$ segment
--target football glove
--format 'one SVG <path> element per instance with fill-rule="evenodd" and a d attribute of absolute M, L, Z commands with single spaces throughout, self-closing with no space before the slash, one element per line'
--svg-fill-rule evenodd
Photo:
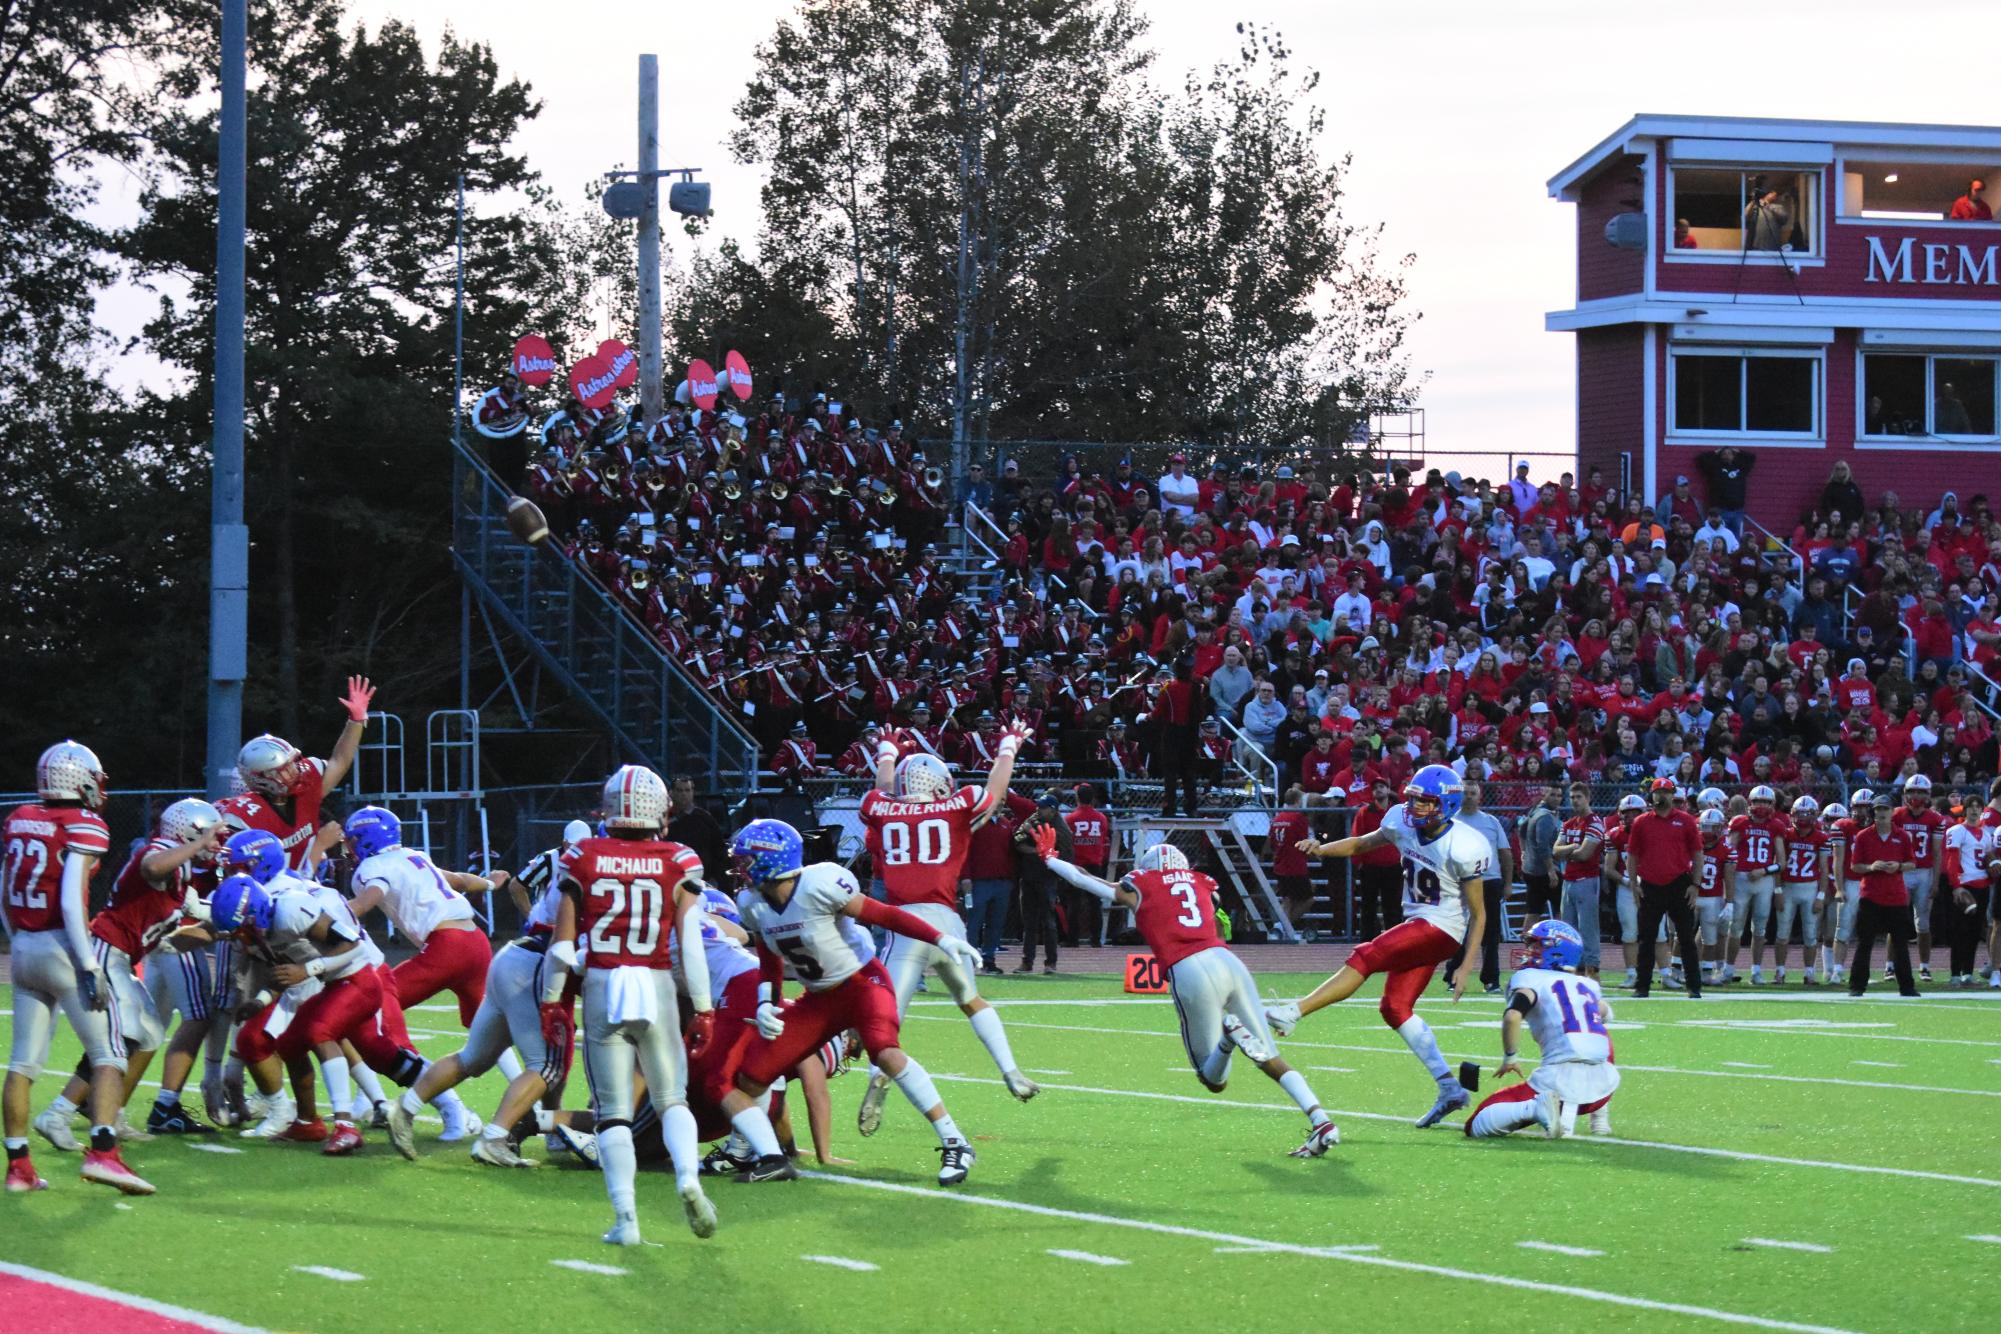
<path fill-rule="evenodd" d="M 696 1013 L 691 1020 L 685 1038 L 685 1049 L 688 1060 L 692 1062 L 700 1058 L 713 1040 L 716 1016 L 712 1009 Z"/>
<path fill-rule="evenodd" d="M 958 937 L 946 936 L 941 939 L 939 948 L 970 973 L 976 974 L 981 968 L 984 961 L 981 952 L 967 941 Z"/>
<path fill-rule="evenodd" d="M 350 721 L 359 724 L 365 724 L 369 705 L 375 692 L 374 688 L 367 678 L 360 676 L 350 676 L 347 691 L 341 700 Z"/>
<path fill-rule="evenodd" d="M 1043 824 L 1035 827 L 1030 833 L 1038 856 L 1046 862 L 1055 858 L 1057 849 L 1058 835 L 1053 825 Z"/>
<path fill-rule="evenodd" d="M 783 1034 L 785 1027 L 781 1006 L 767 1001 L 760 1004 L 755 1015 L 755 1024 L 761 1036 L 768 1040 L 776 1041 Z"/>
<path fill-rule="evenodd" d="M 552 1052 L 561 1053 L 567 1070 L 574 1041 L 574 1021 L 570 1005 L 563 1001 L 543 1002 L 539 1007 L 541 1033 Z"/>
<path fill-rule="evenodd" d="M 108 994 L 101 969 L 93 968 L 79 974 L 78 983 L 80 993 L 88 1009 L 95 1011 L 104 1011 L 108 1005 Z"/>

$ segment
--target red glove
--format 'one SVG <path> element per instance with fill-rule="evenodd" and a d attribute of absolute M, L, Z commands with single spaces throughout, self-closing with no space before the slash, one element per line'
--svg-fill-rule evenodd
<path fill-rule="evenodd" d="M 1030 832 L 1038 856 L 1045 861 L 1051 860 L 1056 856 L 1058 835 L 1053 825 L 1041 824 Z"/>
<path fill-rule="evenodd" d="M 346 710 L 350 721 L 359 724 L 365 724 L 369 705 L 376 690 L 366 677 L 352 676 L 348 680 L 348 691 L 341 701 Z"/>
<path fill-rule="evenodd" d="M 574 1021 L 570 1005 L 564 1001 L 542 1003 L 539 1007 L 541 1032 L 552 1053 L 560 1053 L 563 1073 L 566 1078 L 574 1055 Z"/>
<path fill-rule="evenodd" d="M 699 1059 L 708 1048 L 713 1040 L 716 1016 L 713 1010 L 696 1013 L 692 1018 L 684 1037 L 687 1058 L 691 1063 Z"/>

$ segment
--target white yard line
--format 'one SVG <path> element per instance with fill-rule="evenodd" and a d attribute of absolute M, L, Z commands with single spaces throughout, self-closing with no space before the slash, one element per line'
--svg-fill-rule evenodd
<path fill-rule="evenodd" d="M 2001 1180 L 1923 1170 L 1868 1165 L 1770 1155 L 1701 1146 L 1594 1135 L 1579 1143 L 1617 1145 L 1742 1161 L 1914 1179 L 2001 1189 Z M 1045 1085 L 1046 1091 L 1069 1092 L 1208 1106 L 1220 1106 L 1298 1115 L 1297 1109 L 1289 1104 L 1246 1102 L 1241 1100 L 1059 1084 Z M 1327 1107 L 1323 1109 L 1334 1119 L 1369 1120 L 1411 1125 L 1411 1117 Z M 934 1080 L 1005 1087 L 999 1079 L 933 1073 Z"/>
<path fill-rule="evenodd" d="M 550 1265 L 585 1273 L 607 1276 L 626 1276 L 630 1271 L 624 1268 L 576 1259 L 555 1259 L 550 1261 Z"/>
<path fill-rule="evenodd" d="M 120 1305 L 166 1319 L 177 1320 L 220 1334 L 271 1334 L 267 1330 L 187 1308 L 120 1291 L 89 1282 L 29 1266 L 0 1261 L 0 1274 L 6 1274 Z"/>
<path fill-rule="evenodd" d="M 1577 1258 L 1595 1258 L 1604 1256 L 1604 1251 L 1533 1240 L 1526 1240 L 1515 1243 L 1518 1248 L 1547 1252 Z"/>
<path fill-rule="evenodd" d="M 807 1254 L 798 1257 L 803 1261 L 825 1265 L 855 1272 L 877 1272 L 880 1267 L 872 1263 L 839 1256 Z M 801 1175 L 816 1176 L 822 1175 L 817 1173 L 805 1173 Z"/>
<path fill-rule="evenodd" d="M 1834 1247 L 1819 1244 L 1758 1237 L 1746 1237 L 1742 1239 L 1742 1244 L 1765 1248 L 1820 1254 L 1833 1253 Z"/>
<path fill-rule="evenodd" d="M 1061 1209 L 992 1196 L 950 1192 L 872 1179 L 809 1171 L 801 1176 L 860 1189 L 873 1189 L 966 1206 L 999 1209 L 1064 1220 L 1157 1233 L 1244 1247 L 1252 1251 L 1273 1251 L 1541 1293 L 1568 1296 L 1606 1304 L 1807 1334 L 1851 1334 L 1837 1327 L 1796 1322 L 1681 1303 L 1666 1302 L 1571 1285 L 1540 1282 L 1503 1275 L 1407 1261 L 1359 1251 L 1311 1247 L 1120 1216 Z"/>
<path fill-rule="evenodd" d="M 1972 1241 L 1993 1244 L 2001 1244 L 2001 1235 L 1987 1234 L 1969 1234 L 1966 1239 Z"/>
<path fill-rule="evenodd" d="M 1131 1262 L 1123 1259 L 1077 1250 L 1058 1248 L 1051 1248 L 1046 1253 L 1052 1256 L 1105 1267 L 1128 1266 Z"/>
<path fill-rule="evenodd" d="M 1757 1070 L 1769 1070 L 1773 1068 L 1769 1065 L 1765 1064 L 1750 1063 L 1731 1061 L 1720 1061 L 1719 1065 L 1740 1069 Z"/>
<path fill-rule="evenodd" d="M 1902 1064 L 1858 1059 L 1850 1062 L 1855 1065 L 1875 1068 L 1894 1069 L 1899 1069 L 1903 1068 Z"/>
<path fill-rule="evenodd" d="M 337 1268 L 314 1265 L 296 1265 L 292 1267 L 295 1272 L 321 1277 L 329 1280 L 343 1283 L 365 1281 L 366 1276 L 358 1273 Z"/>
<path fill-rule="evenodd" d="M 1213 1248 L 1213 1254 L 1288 1254 L 1297 1253 L 1293 1249 L 1267 1245 L 1220 1245 Z M 1375 1245 L 1354 1245 L 1310 1248 L 1315 1255 L 1327 1255 L 1337 1253 L 1370 1253 L 1379 1252 L 1381 1248 Z"/>
<path fill-rule="evenodd" d="M 193 1151 L 230 1155 L 244 1153 L 243 1149 L 228 1145 L 191 1140 L 186 1142 L 186 1147 Z"/>

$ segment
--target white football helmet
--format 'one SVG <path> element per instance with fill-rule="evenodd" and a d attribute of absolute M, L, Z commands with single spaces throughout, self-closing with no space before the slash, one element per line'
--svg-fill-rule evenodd
<path fill-rule="evenodd" d="M 1720 835 L 1727 829 L 1727 819 L 1724 812 L 1717 808 L 1703 808 L 1698 817 L 1698 827 L 1703 834 L 1715 833 Z"/>
<path fill-rule="evenodd" d="M 1857 811 L 1873 808 L 1876 803 L 1876 799 L 1872 790 L 1866 789 L 1858 789 L 1851 794 L 1850 804 L 1852 809 Z"/>
<path fill-rule="evenodd" d="M 1917 793 L 1929 798 L 1932 788 L 1931 780 L 1925 775 L 1921 773 L 1909 776 L 1901 785 L 1906 796 Z"/>
<path fill-rule="evenodd" d="M 170 804 L 159 817 L 159 829 L 162 836 L 181 844 L 197 842 L 224 819 L 218 810 L 207 801 L 196 798 L 186 798 Z"/>
<path fill-rule="evenodd" d="M 1802 794 L 1790 806 L 1790 814 L 1796 818 L 1802 818 L 1811 820 L 1817 817 L 1819 813 L 1819 804 L 1809 795 Z"/>
<path fill-rule="evenodd" d="M 1636 793 L 1628 793 L 1620 799 L 1617 810 L 1621 811 L 1644 812 L 1647 807 L 1646 799 Z"/>
<path fill-rule="evenodd" d="M 64 740 L 48 747 L 37 760 L 37 792 L 42 799 L 78 801 L 90 809 L 101 809 L 105 802 L 108 779 L 98 758 L 90 748 L 72 740 Z"/>
<path fill-rule="evenodd" d="M 1776 793 L 1772 787 L 1765 785 L 1759 785 L 1752 788 L 1748 795 L 1749 804 L 1756 805 L 1762 803 L 1769 806 L 1776 804 Z"/>
<path fill-rule="evenodd" d="M 615 771 L 605 783 L 601 797 L 606 829 L 659 830 L 664 827 L 669 809 L 668 786 L 656 772 L 642 766 L 626 765 Z"/>
<path fill-rule="evenodd" d="M 1170 843 L 1161 842 L 1142 850 L 1135 859 L 1135 869 L 1139 871 L 1171 871 L 1186 870 L 1190 867 L 1186 854 Z"/>
<path fill-rule="evenodd" d="M 1702 789 L 1697 797 L 1697 805 L 1699 809 L 1704 810 L 1714 809 L 1720 811 L 1727 805 L 1727 795 L 1719 788 L 1711 786 Z"/>
<path fill-rule="evenodd" d="M 583 820 L 571 820 L 565 825 L 562 835 L 562 843 L 565 848 L 574 848 L 592 834 L 591 826 Z"/>
<path fill-rule="evenodd" d="M 1830 802 L 1821 812 L 1822 823 L 1830 825 L 1849 817 L 1849 810 L 1840 802 Z"/>
<path fill-rule="evenodd" d="M 908 755 L 897 763 L 894 774 L 895 794 L 906 799 L 920 802 L 939 801 L 949 796 L 952 790 L 952 777 L 948 766 L 936 756 L 926 753 Z"/>
<path fill-rule="evenodd" d="M 238 775 L 248 790 L 268 797 L 285 798 L 293 794 L 309 769 L 305 756 L 292 744 L 277 736 L 267 733 L 246 742 L 239 752 L 237 763 Z"/>

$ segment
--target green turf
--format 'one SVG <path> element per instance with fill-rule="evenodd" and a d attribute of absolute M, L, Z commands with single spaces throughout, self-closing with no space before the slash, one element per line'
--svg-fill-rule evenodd
<path fill-rule="evenodd" d="M 712 1188 L 723 1226 L 713 1242 L 689 1237 L 664 1173 L 642 1176 L 639 1204 L 650 1247 L 616 1252 L 596 1241 L 609 1216 L 598 1176 L 571 1167 L 507 1173 L 477 1167 L 420 1128 L 421 1163 L 400 1162 L 377 1133 L 358 1159 L 326 1162 L 311 1148 L 251 1144 L 232 1157 L 169 1141 L 133 1147 L 128 1157 L 161 1191 L 133 1202 L 80 1183 L 67 1161 L 36 1139 L 38 1164 L 57 1189 L 0 1201 L 0 1257 L 279 1331 L 655 1329 L 676 1317 L 766 1330 L 1198 1328 L 1295 1330 L 1328 1326 L 1498 1328 L 1526 1322 L 1598 1329 L 1718 1327 L 1714 1319 L 1399 1267 L 1405 1263 L 1871 1334 L 1973 1328 L 1989 1314 L 1984 1274 L 2001 1251 L 1968 1235 L 2001 1232 L 2001 1006 L 1965 997 L 1822 1004 L 1809 998 L 1613 1001 L 1624 1083 L 1612 1107 L 1617 1138 L 1980 1179 L 1963 1182 L 1714 1157 L 1619 1142 L 1467 1141 L 1455 1127 L 1417 1133 L 1407 1122 L 1430 1103 L 1431 1085 L 1364 995 L 1309 1020 L 1282 1047 L 1341 1122 L 1343 1145 L 1319 1162 L 1287 1159 L 1305 1126 L 1278 1088 L 1240 1061 L 1226 1093 L 1211 1098 L 1187 1070 L 1169 1006 L 1123 1002 L 1111 978 L 1029 978 L 992 983 L 1021 1063 L 1050 1087 L 1030 1106 L 1012 1102 L 964 1021 L 934 996 L 920 997 L 905 1034 L 981 1153 L 972 1182 L 950 1198 L 936 1188 L 932 1136 L 893 1094 L 880 1135 L 860 1142 L 851 1128 L 861 1075 L 835 1081 L 837 1151 L 860 1161 L 845 1174 L 911 1189 L 893 1192 L 828 1181 Z M 1496 1063 L 1498 1003 L 1470 998 L 1455 1009 L 1435 990 L 1421 1008 L 1449 1055 Z M 1377 1246 L 1355 1255 L 1218 1252 L 1251 1241 L 1296 1248 Z M 1746 1247 L 1747 1236 L 1828 1245 L 1827 1254 Z M 293 1271 L 306 1263 L 352 1270 L 366 1281 L 339 1284 Z M 850 1272 L 798 1260 L 811 1253 L 867 1261 L 877 1272 Z M 560 1270 L 557 1258 L 621 1265 L 625 1277 Z M 1266 996 L 1297 994 L 1311 978 L 1264 975 Z M 1523 1239 L 1605 1252 L 1589 1259 L 1520 1248 Z M 456 1016 L 421 1010 L 412 1027 L 449 1033 Z M 1067 1249 L 1128 1262 L 1107 1267 L 1048 1254 Z M 1040 1205 L 1055 1215 L 966 1204 L 976 1199 Z M 483 1112 L 499 1090 L 490 1077 L 468 1099 Z M 1113 1219 L 1191 1229 L 1192 1235 L 1138 1230 Z M 457 1045 L 443 1035 L 421 1041 L 436 1056 Z M 53 1067 L 76 1058 L 65 1031 Z"/>

